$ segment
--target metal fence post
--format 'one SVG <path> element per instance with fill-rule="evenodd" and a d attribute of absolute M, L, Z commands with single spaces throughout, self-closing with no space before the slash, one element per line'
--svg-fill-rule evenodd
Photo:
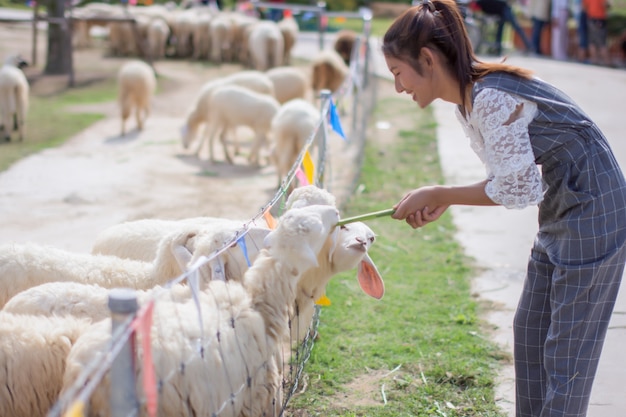
<path fill-rule="evenodd" d="M 316 178 L 316 185 L 319 187 L 323 187 L 324 183 L 324 171 L 326 155 L 327 141 L 328 137 L 327 132 L 327 118 L 328 114 L 325 110 L 329 108 L 332 93 L 329 89 L 322 89 L 320 92 L 320 99 L 321 107 L 320 114 L 322 119 L 321 128 L 321 137 L 318 131 L 318 165 L 317 163 L 318 172 Z"/>
<path fill-rule="evenodd" d="M 327 29 L 328 21 L 323 23 L 322 21 L 325 16 L 324 12 L 325 12 L 326 5 L 326 1 L 317 1 L 318 13 L 318 21 L 319 43 L 319 49 L 322 50 L 324 49 L 324 33 Z"/>
<path fill-rule="evenodd" d="M 130 337 L 121 349 L 119 353 L 113 361 L 110 372 L 110 395 L 111 417 L 126 417 L 139 415 L 139 403 L 136 393 L 135 373 L 133 344 Z M 138 307 L 136 294 L 134 290 L 123 288 L 117 288 L 110 291 L 109 295 L 108 306 L 111 311 L 112 325 L 112 334 L 115 334 L 117 329 L 121 326 L 128 323 L 130 318 L 136 314 Z"/>

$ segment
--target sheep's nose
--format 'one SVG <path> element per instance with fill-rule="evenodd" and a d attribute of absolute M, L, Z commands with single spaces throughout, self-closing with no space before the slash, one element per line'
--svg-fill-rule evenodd
<path fill-rule="evenodd" d="M 365 245 L 366 244 L 366 240 L 361 237 L 356 237 L 356 241 L 362 245 Z"/>

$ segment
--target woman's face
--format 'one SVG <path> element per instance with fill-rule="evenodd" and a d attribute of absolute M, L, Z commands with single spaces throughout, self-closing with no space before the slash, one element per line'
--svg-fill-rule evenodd
<path fill-rule="evenodd" d="M 388 68 L 394 77 L 396 91 L 399 93 L 405 92 L 411 96 L 413 100 L 422 108 L 428 106 L 436 97 L 434 92 L 434 88 L 431 71 L 426 68 L 424 77 L 416 72 L 411 65 L 404 61 L 393 57 L 385 56 L 385 58 Z"/>

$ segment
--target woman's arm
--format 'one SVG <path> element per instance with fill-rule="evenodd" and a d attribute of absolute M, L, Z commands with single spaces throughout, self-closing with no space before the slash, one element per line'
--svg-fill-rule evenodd
<path fill-rule="evenodd" d="M 391 218 L 404 220 L 414 228 L 422 227 L 427 224 L 438 219 L 450 205 L 492 206 L 497 205 L 489 198 L 485 192 L 485 186 L 489 180 L 486 180 L 473 184 L 461 186 L 447 186 L 441 185 L 421 187 L 408 193 L 393 207 L 395 211 Z"/>

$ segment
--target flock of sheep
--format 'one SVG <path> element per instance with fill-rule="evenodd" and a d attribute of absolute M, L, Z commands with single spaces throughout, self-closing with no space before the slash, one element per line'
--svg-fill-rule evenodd
<path fill-rule="evenodd" d="M 322 188 L 311 185 L 290 189 L 285 211 L 275 229 L 231 219 L 202 217 L 178 220 L 146 219 L 123 223 L 101 232 L 88 255 L 33 243 L 0 245 L 0 392 L 0 416 L 45 416 L 62 395 L 72 390 L 84 369 L 107 353 L 111 339 L 111 322 L 107 302 L 110 288 L 135 288 L 140 305 L 154 301 L 151 344 L 154 367 L 159 387 L 158 415 L 209 415 L 250 417 L 280 415 L 285 368 L 293 348 L 307 336 L 316 304 L 333 275 L 356 268 L 360 287 L 373 298 L 383 297 L 384 284 L 367 252 L 376 238 L 369 226 L 359 222 L 339 226 L 335 197 Z M 233 12 L 177 12 L 158 16 L 159 5 L 137 11 L 155 13 L 146 20 L 129 7 L 138 22 L 131 39 L 138 39 L 136 31 L 143 36 L 153 58 L 169 47 L 179 56 L 220 60 L 239 58 L 246 69 L 206 82 L 189 109 L 181 135 L 182 146 L 194 148 L 197 155 L 207 141 L 211 160 L 214 137 L 219 137 L 227 161 L 231 163 L 238 147 L 235 129 L 243 125 L 255 132 L 248 163 L 260 165 L 260 149 L 268 147 L 281 184 L 305 144 L 319 126 L 321 115 L 314 97 L 323 89 L 337 91 L 349 75 L 348 57 L 334 49 L 322 51 L 311 63 L 310 74 L 289 65 L 290 40 L 279 23 L 259 21 Z M 126 121 L 134 112 L 138 129 L 143 129 L 157 83 L 152 67 L 141 60 L 132 60 L 123 65 L 118 74 L 121 135 L 126 133 Z M 110 415 L 108 374 L 89 397 L 88 414 L 96 417 Z M 5 134 L 12 115 L 23 128 L 24 113 L 15 104 L 0 106 Z M 121 28 L 128 23 L 113 22 L 109 29 L 112 50 L 134 42 L 116 41 L 130 35 Z M 5 101 L 10 95 L 1 88 L 6 73 L 22 72 L 14 58 L 0 70 L 0 94 Z M 193 292 L 192 269 L 199 275 L 199 293 Z M 136 370 L 139 393 L 144 370 L 140 365 Z M 172 35 L 156 37 L 155 33 L 166 28 Z M 146 402 L 141 402 L 141 415 L 149 415 Z M 84 28 L 75 31 L 79 37 L 90 32 Z M 217 33 L 230 33 L 228 43 Z M 213 27 L 229 26 L 230 30 L 221 32 Z"/>
<path fill-rule="evenodd" d="M 324 294 L 327 283 L 335 274 L 358 267 L 358 278 L 362 288 L 371 296 L 381 298 L 384 291 L 383 282 L 367 253 L 376 238 L 370 228 L 359 222 L 337 227 L 338 215 L 334 197 L 326 191 L 311 185 L 297 188 L 288 197 L 286 210 L 275 229 L 255 226 L 243 229 L 241 221 L 206 217 L 177 220 L 146 219 L 119 224 L 103 232 L 95 243 L 91 254 L 76 253 L 38 244 L 5 244 L 0 247 L 0 347 L 1 415 L 24 416 L 44 416 L 62 394 L 73 387 L 79 375 L 94 360 L 104 357 L 110 345 L 111 327 L 107 305 L 108 288 L 124 287 L 137 289 L 140 304 L 155 300 L 152 327 L 152 354 L 159 387 L 159 415 L 184 415 L 256 416 L 278 415 L 285 363 L 289 363 L 289 350 L 306 336 L 313 314 L 315 301 Z M 89 415 L 109 416 L 108 376 L 92 394 L 89 403 Z M 190 265 L 200 265 L 199 313 L 189 284 L 171 282 L 190 269 Z M 226 245 L 238 235 L 247 242 L 245 256 L 238 245 Z M 138 382 L 144 369 L 137 369 Z M 197 341 L 202 343 L 201 355 Z"/>

